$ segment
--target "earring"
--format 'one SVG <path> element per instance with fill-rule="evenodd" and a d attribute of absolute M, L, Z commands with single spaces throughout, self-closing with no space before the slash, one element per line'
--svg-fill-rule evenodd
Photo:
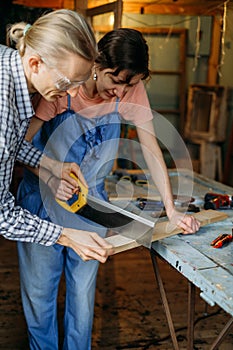
<path fill-rule="evenodd" d="M 97 81 L 97 75 L 95 71 L 93 75 L 93 80 L 96 81 Z"/>

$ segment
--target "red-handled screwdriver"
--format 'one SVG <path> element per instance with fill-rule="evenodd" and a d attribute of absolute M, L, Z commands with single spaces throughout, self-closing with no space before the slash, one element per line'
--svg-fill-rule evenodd
<path fill-rule="evenodd" d="M 232 241 L 233 240 L 233 236 L 230 234 L 222 234 L 220 235 L 216 238 L 216 239 L 211 242 L 211 245 L 215 248 L 220 248 L 225 244 L 226 244 Z"/>

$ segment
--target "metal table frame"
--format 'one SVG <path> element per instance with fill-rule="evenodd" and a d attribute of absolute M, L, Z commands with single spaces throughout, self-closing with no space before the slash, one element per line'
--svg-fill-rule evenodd
<path fill-rule="evenodd" d="M 153 266 L 155 276 L 158 286 L 162 302 L 164 308 L 169 329 L 174 349 L 175 350 L 179 350 L 179 346 L 177 340 L 174 326 L 167 298 L 166 293 L 158 264 L 157 257 L 161 258 L 160 256 L 153 247 L 150 250 L 151 258 Z M 194 345 L 194 325 L 195 303 L 195 293 L 196 287 L 193 283 L 189 281 L 188 284 L 188 309 L 187 332 L 187 350 L 192 350 Z M 219 335 L 211 346 L 209 350 L 217 350 L 219 346 L 224 340 L 227 335 L 230 331 L 233 325 L 233 317 L 231 317 Z"/>

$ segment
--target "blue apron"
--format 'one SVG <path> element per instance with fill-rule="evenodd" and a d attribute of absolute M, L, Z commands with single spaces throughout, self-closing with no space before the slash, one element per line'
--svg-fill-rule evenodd
<path fill-rule="evenodd" d="M 41 150 L 50 157 L 63 162 L 74 162 L 79 165 L 89 187 L 89 193 L 100 198 L 107 200 L 107 195 L 104 186 L 104 180 L 111 170 L 117 153 L 119 143 L 121 119 L 118 110 L 118 99 L 116 102 L 114 111 L 104 115 L 89 119 L 75 112 L 70 109 L 70 96 L 68 96 L 68 109 L 49 121 L 44 123 L 42 127 L 33 138 L 33 145 Z M 24 178 L 19 187 L 17 200 L 20 205 L 42 218 L 66 227 L 70 227 L 78 229 L 93 230 L 93 226 L 100 226 L 75 214 L 70 213 L 62 208 L 55 200 L 49 189 L 29 170 L 25 169 L 25 173 Z M 88 222 L 91 227 L 86 227 Z"/>

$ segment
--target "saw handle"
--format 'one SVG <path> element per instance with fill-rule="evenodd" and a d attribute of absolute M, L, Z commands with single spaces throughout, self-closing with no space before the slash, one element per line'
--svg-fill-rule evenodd
<path fill-rule="evenodd" d="M 63 201 L 57 198 L 56 199 L 57 203 L 70 212 L 74 213 L 81 209 L 82 207 L 86 205 L 87 201 L 88 188 L 85 186 L 83 184 L 73 173 L 70 173 L 70 176 L 77 181 L 79 189 L 79 190 L 78 194 L 74 193 L 72 197 L 68 200 L 67 201 Z"/>

